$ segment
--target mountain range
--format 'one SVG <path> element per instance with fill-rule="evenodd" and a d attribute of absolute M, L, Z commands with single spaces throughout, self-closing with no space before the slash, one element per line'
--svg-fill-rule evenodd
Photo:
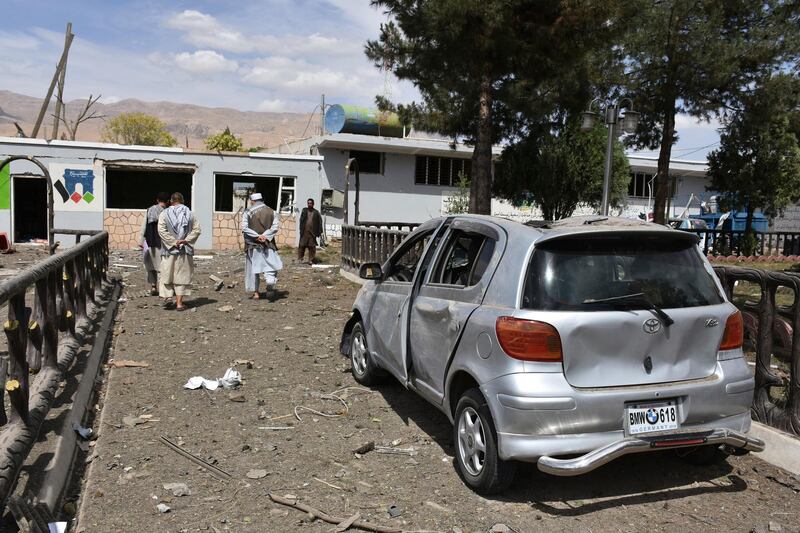
<path fill-rule="evenodd" d="M 111 103 L 97 103 L 91 108 L 104 118 L 83 122 L 78 128 L 76 141 L 99 141 L 105 121 L 122 113 L 141 112 L 156 116 L 163 121 L 180 146 L 198 149 L 204 147 L 203 141 L 207 136 L 218 133 L 228 127 L 234 135 L 241 138 L 245 147 L 271 147 L 319 133 L 319 116 L 313 117 L 305 114 L 293 113 L 243 111 L 230 108 L 219 108 L 163 101 L 157 102 L 148 102 L 135 99 L 126 99 Z M 13 122 L 18 123 L 26 134 L 30 135 L 41 107 L 43 99 L 20 94 L 0 89 L 0 136 L 17 136 L 17 130 Z M 53 98 L 37 137 L 52 138 L 54 105 Z M 72 121 L 85 105 L 86 99 L 66 102 L 67 121 Z M 66 131 L 62 123 L 59 127 L 59 137 Z"/>

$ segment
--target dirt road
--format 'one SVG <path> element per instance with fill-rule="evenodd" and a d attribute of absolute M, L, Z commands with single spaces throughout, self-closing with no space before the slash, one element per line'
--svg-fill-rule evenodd
<path fill-rule="evenodd" d="M 338 354 L 339 335 L 358 287 L 329 270 L 289 264 L 281 274 L 278 297 L 273 301 L 250 301 L 243 292 L 241 256 L 223 255 L 197 262 L 196 289 L 187 312 L 164 311 L 156 297 L 146 296 L 143 270 L 126 268 L 126 298 L 117 328 L 113 358 L 148 362 L 148 368 L 113 368 L 107 375 L 108 392 L 102 415 L 94 425 L 100 436 L 93 448 L 77 530 L 86 532 L 135 531 L 331 531 L 335 527 L 269 501 L 268 493 L 292 494 L 302 502 L 336 516 L 347 517 L 357 514 L 373 523 L 407 530 L 464 531 L 701 531 L 800 530 L 799 481 L 752 457 L 731 458 L 726 465 L 706 468 L 690 467 L 668 453 L 631 456 L 579 478 L 556 478 L 539 473 L 533 466 L 522 467 L 512 488 L 503 496 L 485 499 L 467 490 L 454 471 L 451 429 L 445 417 L 393 381 L 371 391 L 357 387 L 349 373 L 349 362 Z M 182 387 L 192 375 L 218 379 L 236 360 L 253 361 L 236 366 L 246 381 L 238 391 L 187 390 Z M 222 482 L 163 444 L 161 435 L 233 476 Z M 358 458 L 352 451 L 367 442 L 414 451 L 413 455 L 368 453 Z M 214 292 L 209 274 L 216 274 L 237 287 Z M 115 255 L 111 264 L 138 264 L 135 253 Z M 183 482 L 191 494 L 175 496 L 163 486 Z M 388 507 L 395 506 L 400 515 L 390 518 Z M 170 508 L 160 513 L 158 503 Z"/>

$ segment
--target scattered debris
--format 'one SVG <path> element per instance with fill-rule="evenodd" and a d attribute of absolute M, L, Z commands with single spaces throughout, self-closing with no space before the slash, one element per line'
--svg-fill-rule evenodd
<path fill-rule="evenodd" d="M 268 474 L 267 470 L 263 469 L 251 469 L 251 470 L 247 472 L 246 477 L 250 479 L 260 479 L 266 477 Z"/>
<path fill-rule="evenodd" d="M 490 533 L 518 533 L 517 530 L 505 524 L 501 523 L 495 523 L 489 530 Z"/>
<path fill-rule="evenodd" d="M 425 501 L 424 504 L 425 505 L 440 512 L 450 514 L 448 513 L 452 513 L 452 510 L 448 508 L 436 503 L 432 501 Z"/>
<path fill-rule="evenodd" d="M 87 440 L 92 438 L 93 432 L 92 428 L 83 427 L 76 423 L 73 423 L 72 428 L 82 439 Z"/>
<path fill-rule="evenodd" d="M 163 503 L 159 503 L 156 507 L 159 513 L 167 513 L 171 511 L 170 507 Z"/>
<path fill-rule="evenodd" d="M 147 415 L 133 416 L 129 415 L 122 418 L 122 424 L 126 427 L 130 428 L 134 428 L 135 426 L 144 424 L 150 422 L 156 422 L 160 420 L 156 419 L 153 419 L 152 416 Z"/>
<path fill-rule="evenodd" d="M 404 448 L 399 448 L 388 446 L 381 446 L 377 445 L 373 448 L 376 453 L 414 456 L 418 453 L 414 447 Z"/>
<path fill-rule="evenodd" d="M 233 402 L 245 402 L 246 400 L 244 393 L 240 392 L 232 392 L 228 394 L 228 399 Z"/>
<path fill-rule="evenodd" d="M 335 265 L 329 264 L 314 264 L 313 263 L 312 268 L 319 269 L 330 269 L 335 268 Z"/>
<path fill-rule="evenodd" d="M 341 518 L 333 516 L 308 505 L 298 502 L 296 496 L 290 495 L 283 497 L 269 493 L 269 497 L 273 502 L 288 506 L 306 513 L 325 522 L 340 526 L 348 521 L 350 518 Z M 376 525 L 356 518 L 348 526 L 378 533 L 402 533 L 401 529 Z"/>
<path fill-rule="evenodd" d="M 240 373 L 233 368 L 228 368 L 223 377 L 216 380 L 207 379 L 201 376 L 197 376 L 191 377 L 183 387 L 187 389 L 194 390 L 198 389 L 202 387 L 209 390 L 215 390 L 220 386 L 227 389 L 231 389 L 240 385 L 242 380 Z"/>
<path fill-rule="evenodd" d="M 335 489 L 340 490 L 344 490 L 343 488 L 325 481 L 316 477 L 313 477 L 313 479 L 323 484 Z"/>
<path fill-rule="evenodd" d="M 124 303 L 128 301 L 128 298 L 124 297 L 119 297 L 117 301 L 119 303 Z"/>
<path fill-rule="evenodd" d="M 172 495 L 178 497 L 191 495 L 191 491 L 185 483 L 166 483 L 162 485 L 164 489 L 172 493 Z"/>
<path fill-rule="evenodd" d="M 150 366 L 148 362 L 122 359 L 113 359 L 110 363 L 114 368 L 130 367 L 147 368 Z"/>
<path fill-rule="evenodd" d="M 113 266 L 116 267 L 134 269 L 138 270 L 140 266 L 138 265 L 127 264 L 121 263 L 114 263 Z"/>
<path fill-rule="evenodd" d="M 205 255 L 195 254 L 194 256 L 193 254 L 193 259 L 198 260 L 209 260 L 214 259 L 214 256 L 212 255 Z"/>
<path fill-rule="evenodd" d="M 295 428 L 292 426 L 261 426 L 257 428 L 260 430 L 272 430 L 276 431 L 285 430 L 290 430 Z"/>
<path fill-rule="evenodd" d="M 363 455 L 375 449 L 375 441 L 370 441 L 366 443 L 353 450 L 353 454 Z"/>
<path fill-rule="evenodd" d="M 243 365 L 245 365 L 247 369 L 253 369 L 254 365 L 254 361 L 253 360 L 241 359 L 237 359 L 233 361 L 234 366 Z"/>
<path fill-rule="evenodd" d="M 402 514 L 402 510 L 396 505 L 393 504 L 388 507 L 387 511 L 390 517 L 394 518 L 398 517 Z"/>
<path fill-rule="evenodd" d="M 209 277 L 214 283 L 214 289 L 215 291 L 219 291 L 223 288 L 224 284 L 224 280 L 215 275 L 210 275 Z"/>
<path fill-rule="evenodd" d="M 352 527 L 355 521 L 359 520 L 361 517 L 360 513 L 356 513 L 349 518 L 339 524 L 339 526 L 334 530 L 338 533 L 344 532 Z"/>
<path fill-rule="evenodd" d="M 215 477 L 223 481 L 227 481 L 231 479 L 232 475 L 208 462 L 207 462 L 195 455 L 183 449 L 179 446 L 162 435 L 160 441 L 174 451 L 207 470 Z"/>
<path fill-rule="evenodd" d="M 228 304 L 229 305 L 225 305 L 217 309 L 218 311 L 226 313 L 230 312 L 234 310 L 234 308 L 233 306 Z"/>

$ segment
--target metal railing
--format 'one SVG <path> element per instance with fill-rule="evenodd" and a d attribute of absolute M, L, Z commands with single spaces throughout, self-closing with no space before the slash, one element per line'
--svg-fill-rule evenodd
<path fill-rule="evenodd" d="M 98 297 L 105 286 L 108 263 L 108 232 L 101 232 L 63 252 L 49 257 L 0 284 L 0 306 L 7 307 L 7 319 L 3 325 L 7 340 L 7 355 L 0 355 L 0 399 L 4 407 L 0 412 L 0 505 L 4 506 L 13 489 L 23 464 L 36 439 L 65 370 L 70 367 L 98 312 Z M 7 391 L 9 399 L 7 412 L 4 395 Z"/>
<path fill-rule="evenodd" d="M 392 252 L 408 234 L 410 231 L 404 231 L 374 227 L 342 225 L 342 240 L 341 267 L 350 271 L 357 272 L 361 265 L 368 262 L 377 262 L 383 264 Z"/>
<path fill-rule="evenodd" d="M 800 435 L 800 299 L 800 274 L 735 267 L 720 266 L 714 267 L 729 298 L 733 301 L 735 282 L 748 282 L 760 288 L 760 296 L 757 303 L 747 301 L 736 303 L 743 312 L 753 313 L 757 319 L 755 338 L 756 361 L 755 368 L 755 390 L 752 409 L 754 419 L 777 428 Z M 774 323 L 778 315 L 789 322 L 793 330 L 788 360 L 789 374 L 788 379 L 784 379 L 771 367 L 776 333 Z M 787 307 L 776 305 L 776 291 L 782 287 L 790 290 L 795 295 L 792 303 Z"/>
<path fill-rule="evenodd" d="M 686 230 L 699 235 L 704 254 L 718 256 L 742 255 L 741 245 L 744 241 L 745 231 L 719 230 L 698 230 L 690 229 Z M 774 256 L 779 255 L 800 255 L 800 232 L 754 232 L 756 240 L 754 249 L 756 255 Z"/>

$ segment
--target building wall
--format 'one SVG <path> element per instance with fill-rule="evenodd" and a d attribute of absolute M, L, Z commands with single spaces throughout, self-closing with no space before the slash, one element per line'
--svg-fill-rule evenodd
<path fill-rule="evenodd" d="M 181 149 L 153 147 L 123 147 L 115 145 L 61 141 L 46 142 L 39 140 L 0 138 L 0 160 L 13 155 L 33 156 L 49 167 L 54 183 L 63 177 L 59 174 L 66 167 L 92 168 L 94 172 L 96 197 L 90 202 L 62 202 L 60 195 L 55 194 L 55 217 L 54 224 L 56 228 L 101 230 L 105 227 L 113 231 L 111 238 L 115 247 L 133 247 L 137 246 L 143 210 L 108 210 L 103 192 L 105 183 L 105 168 L 107 164 L 131 166 L 146 165 L 193 165 L 192 208 L 203 230 L 197 244 L 197 249 L 212 249 L 214 241 L 214 177 L 216 173 L 241 174 L 244 181 L 249 176 L 279 176 L 295 178 L 295 199 L 303 207 L 306 198 L 311 197 L 319 204 L 323 173 L 320 157 L 270 154 L 222 154 L 185 152 Z M 12 185 L 12 196 L 9 209 L 0 209 L 0 232 L 12 233 L 14 199 Z M 11 174 L 41 174 L 39 168 L 27 161 L 11 162 Z M 74 243 L 74 237 L 56 236 L 64 247 Z M 298 206 L 294 205 L 289 219 L 296 225 Z M 287 227 L 284 238 L 292 240 L 292 231 Z M 293 236 L 296 244 L 296 229 Z"/>
<path fill-rule="evenodd" d="M 243 236 L 240 227 L 241 217 L 240 213 L 213 212 L 213 248 L 216 250 L 244 250 L 244 245 Z M 293 246 L 298 242 L 297 237 L 297 217 L 294 215 L 281 215 L 281 223 L 279 232 L 275 239 L 278 246 Z"/>
<path fill-rule="evenodd" d="M 407 154 L 385 153 L 383 175 L 360 173 L 359 221 L 399 222 L 420 222 L 442 215 L 443 199 L 455 193 L 457 189 L 450 187 L 415 184 L 414 179 L 416 159 L 415 155 Z M 323 171 L 323 188 L 345 189 L 345 166 L 348 156 L 348 150 L 328 149 L 319 149 L 320 155 L 324 156 Z M 334 226 L 341 224 L 344 216 L 340 209 L 325 215 L 329 237 Z M 355 208 L 354 177 L 351 174 L 349 196 L 349 218 L 351 224 L 354 220 Z M 300 203 L 305 201 L 306 197 L 298 197 Z"/>

